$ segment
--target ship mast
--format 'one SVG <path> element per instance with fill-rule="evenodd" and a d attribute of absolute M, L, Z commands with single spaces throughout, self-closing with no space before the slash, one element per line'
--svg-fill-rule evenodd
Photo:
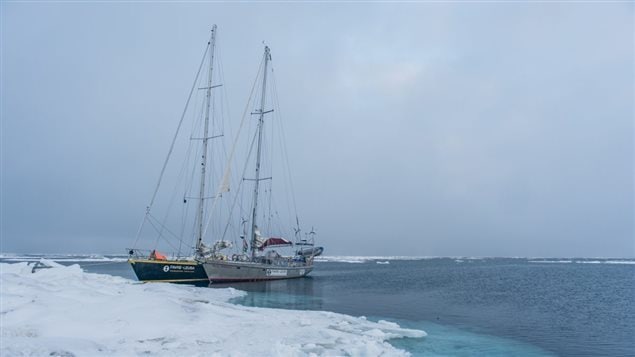
<path fill-rule="evenodd" d="M 196 245 L 196 251 L 202 254 L 201 250 L 203 237 L 204 225 L 203 219 L 204 215 L 205 186 L 206 176 L 207 157 L 208 149 L 207 149 L 209 137 L 208 138 L 209 124 L 209 120 L 211 103 L 212 77 L 217 26 L 213 25 L 211 32 L 211 37 L 208 43 L 210 47 L 209 68 L 208 83 L 206 88 L 206 106 L 204 126 L 204 130 L 202 138 L 203 145 L 201 161 L 201 175 L 199 197 L 198 222 L 198 237 Z"/>
<path fill-rule="evenodd" d="M 257 150 L 255 174 L 254 196 L 253 201 L 252 224 L 251 255 L 252 259 L 255 258 L 256 249 L 257 227 L 257 208 L 259 188 L 260 174 L 261 147 L 264 115 L 272 111 L 265 112 L 264 110 L 266 95 L 266 86 L 268 67 L 268 63 L 271 59 L 269 46 L 265 46 L 264 57 L 264 64 L 262 88 L 260 107 L 256 113 L 259 114 L 258 125 L 258 133 Z"/>

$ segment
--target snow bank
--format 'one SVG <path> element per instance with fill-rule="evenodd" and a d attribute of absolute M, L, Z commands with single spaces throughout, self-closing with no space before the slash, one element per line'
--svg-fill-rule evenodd
<path fill-rule="evenodd" d="M 419 338 L 426 336 L 424 331 L 402 328 L 394 323 L 382 321 L 377 322 L 330 312 L 288 310 L 246 307 L 227 303 L 229 299 L 246 293 L 231 288 L 213 289 L 167 284 L 144 284 L 109 275 L 86 273 L 77 265 L 44 269 L 32 274 L 28 263 L 6 264 L 0 265 L 0 320 L 1 331 L 0 356 L 78 356 L 109 355 L 128 356 L 145 355 L 170 356 L 178 355 L 197 356 L 281 356 L 326 355 L 408 355 L 385 342 L 389 339 L 406 337 Z"/>

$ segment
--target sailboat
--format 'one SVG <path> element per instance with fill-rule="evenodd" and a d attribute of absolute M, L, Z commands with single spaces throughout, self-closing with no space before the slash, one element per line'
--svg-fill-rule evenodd
<path fill-rule="evenodd" d="M 247 180 L 253 182 L 253 192 L 251 206 L 250 218 L 241 220 L 244 228 L 249 223 L 250 231 L 249 240 L 246 236 L 246 228 L 240 238 L 244 245 L 241 254 L 233 254 L 231 258 L 218 254 L 197 258 L 202 264 L 210 283 L 254 281 L 299 278 L 307 276 L 313 269 L 314 257 L 322 253 L 323 248 L 314 246 L 314 230 L 310 235 L 310 239 L 297 239 L 295 245 L 303 248 L 296 250 L 294 255 L 285 256 L 270 248 L 285 247 L 292 247 L 295 243 L 285 238 L 272 236 L 264 237 L 258 225 L 261 192 L 260 181 L 271 181 L 272 177 L 262 177 L 263 128 L 265 124 L 265 116 L 274 112 L 265 108 L 267 95 L 267 79 L 270 68 L 271 56 L 269 47 L 265 46 L 264 50 L 260 105 L 252 114 L 258 117 L 254 139 L 256 150 L 254 173 L 254 178 L 243 177 L 243 181 Z M 296 213 L 296 225 L 295 231 L 296 237 L 300 234 L 299 222 Z"/>
<path fill-rule="evenodd" d="M 204 120 L 202 137 L 189 139 L 201 142 L 201 151 L 200 161 L 195 162 L 195 166 L 200 168 L 200 179 L 198 197 L 189 197 L 198 201 L 194 225 L 196 226 L 196 245 L 193 253 L 184 257 L 176 256 L 169 257 L 155 249 L 145 250 L 134 248 L 128 248 L 129 261 L 139 281 L 148 282 L 162 282 L 196 284 L 208 284 L 208 278 L 199 259 L 210 253 L 211 249 L 203 244 L 205 210 L 209 197 L 206 197 L 206 185 L 209 175 L 208 142 L 217 136 L 209 136 L 210 122 L 210 115 L 212 103 L 212 90 L 221 85 L 212 85 L 217 26 L 214 24 L 204 55 L 182 116 L 167 157 L 165 161 L 155 190 L 137 234 L 135 245 L 145 224 L 150 223 L 154 228 L 158 226 L 157 233 L 160 238 L 169 231 L 160 220 L 156 219 L 152 214 L 153 206 L 180 129 L 206 57 L 209 59 L 207 85 L 197 89 L 206 91 L 204 107 Z M 184 197 L 183 202 L 187 204 L 188 198 Z"/>
<path fill-rule="evenodd" d="M 236 190 L 230 191 L 235 154 L 246 118 L 245 112 L 223 170 L 212 170 L 212 151 L 208 150 L 208 141 L 224 136 L 215 131 L 210 115 L 213 111 L 212 89 L 222 86 L 213 84 L 214 58 L 217 28 L 215 24 L 192 89 L 166 158 L 156 187 L 138 231 L 135 246 L 146 223 L 152 226 L 158 235 L 156 242 L 168 235 L 180 241 L 179 248 L 185 240 L 186 233 L 175 233 L 167 228 L 167 219 L 159 220 L 153 213 L 154 203 L 176 141 L 206 57 L 210 58 L 207 82 L 198 90 L 205 90 L 205 98 L 201 112 L 205 117 L 201 122 L 202 132 L 191 133 L 190 144 L 194 141 L 200 142 L 200 147 L 194 150 L 196 159 L 191 162 L 195 170 L 200 169 L 197 195 L 193 197 L 187 193 L 183 195 L 183 205 L 196 201 L 196 214 L 192 222 L 194 227 L 190 233 L 195 237 L 196 243 L 191 254 L 183 256 L 179 253 L 171 257 L 156 250 L 129 249 L 129 261 L 139 281 L 202 284 L 221 282 L 235 282 L 299 278 L 308 275 L 313 269 L 313 258 L 323 252 L 323 247 L 315 247 L 315 233 L 313 229 L 305 239 L 301 239 L 299 219 L 295 211 L 295 243 L 285 238 L 283 229 L 278 229 L 278 235 L 265 235 L 261 231 L 272 232 L 271 200 L 268 206 L 270 210 L 260 229 L 257 221 L 264 216 L 264 210 L 259 210 L 263 192 L 271 197 L 271 186 L 262 190 L 261 181 L 272 182 L 272 177 L 263 177 L 263 157 L 265 116 L 274 110 L 265 110 L 267 94 L 267 76 L 270 70 L 271 54 L 267 45 L 257 78 L 262 75 L 260 105 L 252 114 L 258 118 L 254 133 L 247 141 L 250 148 L 246 154 L 243 175 L 238 181 Z M 250 209 L 236 204 L 247 193 L 245 182 L 254 182 Z M 222 197 L 233 195 L 233 203 L 224 209 L 218 203 Z M 248 178 L 244 176 L 251 159 L 255 162 L 254 178 Z M 296 250 L 289 255 L 282 255 L 275 250 L 279 248 L 293 248 L 295 244 Z M 215 191 L 211 192 L 214 175 L 221 172 Z M 203 240 L 211 235 L 217 239 L 209 247 Z M 240 206 L 240 218 L 234 215 L 235 206 Z M 248 108 L 256 85 L 255 81 L 247 104 Z M 212 223 L 219 225 L 216 230 L 208 229 Z M 226 253 L 233 247 L 235 254 Z M 284 192 L 293 195 L 292 188 Z M 255 145 L 256 156 L 251 156 Z M 237 217 L 241 223 L 234 222 Z M 222 160 L 215 160 L 216 165 Z"/>

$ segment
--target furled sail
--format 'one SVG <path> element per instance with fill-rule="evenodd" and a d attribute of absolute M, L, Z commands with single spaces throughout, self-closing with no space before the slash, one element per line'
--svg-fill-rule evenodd
<path fill-rule="evenodd" d="M 233 246 L 232 242 L 225 240 L 219 240 L 215 242 L 213 246 L 213 252 L 217 252 L 223 249 L 230 248 Z"/>
<path fill-rule="evenodd" d="M 218 194 L 220 194 L 225 193 L 230 191 L 231 170 L 231 166 L 228 164 L 224 173 L 223 178 L 220 185 L 218 189 Z"/>
<path fill-rule="evenodd" d="M 262 250 L 262 247 L 265 241 L 263 239 L 260 230 L 256 227 L 255 232 L 254 230 L 255 236 L 255 246 Z"/>

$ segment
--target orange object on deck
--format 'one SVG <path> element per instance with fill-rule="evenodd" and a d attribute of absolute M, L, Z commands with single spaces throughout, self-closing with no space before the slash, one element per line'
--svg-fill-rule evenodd
<path fill-rule="evenodd" d="M 159 252 L 158 252 L 155 250 L 153 250 L 150 255 L 150 259 L 159 260 L 167 260 L 167 257 Z"/>

